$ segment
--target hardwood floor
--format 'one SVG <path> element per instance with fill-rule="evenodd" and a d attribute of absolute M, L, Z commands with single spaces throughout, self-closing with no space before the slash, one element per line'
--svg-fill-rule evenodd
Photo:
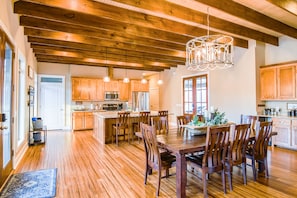
<path fill-rule="evenodd" d="M 148 184 L 144 186 L 144 173 L 145 157 L 142 143 L 139 144 L 137 140 L 131 144 L 120 142 L 119 147 L 110 144 L 102 145 L 93 138 L 92 131 L 71 132 L 59 131 L 48 131 L 48 142 L 44 145 L 30 146 L 21 163 L 15 170 L 16 173 L 49 168 L 58 168 L 57 187 L 57 197 L 70 198 L 77 197 L 110 197 L 114 198 L 121 197 L 125 198 L 142 197 L 155 197 L 155 193 L 157 178 L 156 173 L 148 177 Z M 239 168 L 234 168 L 233 177 L 233 192 L 228 191 L 226 195 L 223 193 L 220 175 L 216 174 L 211 175 L 208 185 L 208 193 L 209 197 L 275 197 L 297 197 L 297 152 L 278 148 L 269 149 L 269 167 L 270 178 L 266 179 L 264 174 L 259 175 L 257 182 L 253 181 L 251 167 L 247 167 L 247 176 L 248 174 L 247 186 L 243 185 L 243 179 Z M 202 186 L 202 180 L 193 174 L 192 174 L 189 168 L 188 175 L 187 192 L 187 197 L 203 197 Z M 169 178 L 161 181 L 160 197 L 175 197 L 175 174 Z"/>

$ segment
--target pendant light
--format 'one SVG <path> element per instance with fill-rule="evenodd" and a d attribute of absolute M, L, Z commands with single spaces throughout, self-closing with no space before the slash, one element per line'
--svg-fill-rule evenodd
<path fill-rule="evenodd" d="M 160 73 L 158 73 L 158 79 L 157 83 L 158 85 L 162 85 L 163 84 L 163 80 L 161 79 L 160 78 Z"/>
<path fill-rule="evenodd" d="M 233 66 L 233 38 L 229 36 L 225 35 L 209 35 L 209 8 L 207 8 L 207 35 L 195 38 L 187 42 L 186 47 L 186 66 L 188 70 L 193 70 L 202 71 L 218 69 L 224 69 L 229 68 Z"/>

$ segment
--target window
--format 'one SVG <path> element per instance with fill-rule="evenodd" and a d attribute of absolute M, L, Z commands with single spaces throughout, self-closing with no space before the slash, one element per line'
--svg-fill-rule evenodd
<path fill-rule="evenodd" d="M 207 110 L 208 106 L 208 92 L 207 79 L 207 75 L 200 75 L 202 76 L 197 76 L 186 78 L 183 79 L 183 104 L 184 114 L 201 114 L 203 115 L 205 110 Z"/>

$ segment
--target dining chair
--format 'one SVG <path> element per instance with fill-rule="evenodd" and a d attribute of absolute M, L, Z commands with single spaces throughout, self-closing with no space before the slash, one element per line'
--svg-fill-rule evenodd
<path fill-rule="evenodd" d="M 221 172 L 222 181 L 224 193 L 226 193 L 226 189 L 225 168 L 225 157 L 227 153 L 229 139 L 230 129 L 230 125 L 226 125 L 222 126 L 215 126 L 207 128 L 206 143 L 205 149 L 203 155 L 192 155 L 187 157 L 188 163 L 191 167 L 202 171 L 202 175 L 203 187 L 204 197 L 207 197 L 207 175 L 216 172 Z"/>
<path fill-rule="evenodd" d="M 114 126 L 113 124 L 113 129 L 112 142 L 112 144 L 115 136 L 116 142 L 117 147 L 118 145 L 118 140 L 119 136 L 123 136 L 123 137 L 125 141 L 125 136 L 128 135 L 128 141 L 130 144 L 130 133 L 129 129 L 130 125 L 130 112 L 118 112 L 116 120 L 116 124 Z"/>
<path fill-rule="evenodd" d="M 252 161 L 253 177 L 255 182 L 256 180 L 256 167 L 255 165 L 256 161 L 262 163 L 265 169 L 265 178 L 269 177 L 268 165 L 267 158 L 267 149 L 271 135 L 272 129 L 272 125 L 273 125 L 272 121 L 270 122 L 263 122 L 257 121 L 256 124 L 256 132 L 255 139 L 251 145 L 248 145 L 246 152 L 246 158 L 250 159 Z"/>
<path fill-rule="evenodd" d="M 247 144 L 249 140 L 250 134 L 250 128 L 251 124 L 240 124 L 236 125 L 233 125 L 231 131 L 229 144 L 225 167 L 225 172 L 228 176 L 229 185 L 231 192 L 233 189 L 232 182 L 232 178 L 233 166 L 236 166 L 241 165 L 244 182 L 245 186 L 247 184 L 246 163 L 246 158 L 245 153 Z"/>
<path fill-rule="evenodd" d="M 251 130 L 251 134 L 255 135 L 256 120 L 257 122 L 258 120 L 258 116 L 251 115 L 247 115 L 241 114 L 240 119 L 240 124 L 251 124 L 250 128 Z"/>
<path fill-rule="evenodd" d="M 158 112 L 158 116 L 168 116 L 168 110 L 159 110 Z"/>
<path fill-rule="evenodd" d="M 155 127 L 156 131 L 156 134 L 168 134 L 169 130 L 168 121 L 168 117 L 166 116 L 154 116 L 152 117 L 151 118 L 151 125 Z"/>
<path fill-rule="evenodd" d="M 181 126 L 187 124 L 188 122 L 187 118 L 185 117 L 187 116 L 182 115 L 180 116 L 175 117 L 177 118 L 177 126 L 178 132 L 183 133 L 185 131 L 185 127 Z"/>
<path fill-rule="evenodd" d="M 135 133 L 140 132 L 140 123 L 149 124 L 150 126 L 150 111 L 140 111 L 139 113 L 138 122 L 133 123 L 133 142 L 134 140 Z M 138 136 L 138 140 L 139 142 L 139 138 Z"/>
<path fill-rule="evenodd" d="M 159 196 L 161 177 L 162 179 L 162 170 L 165 170 L 166 175 L 165 176 L 165 177 L 169 177 L 169 169 L 175 165 L 176 158 L 168 152 L 166 152 L 160 153 L 158 146 L 158 144 L 156 138 L 155 128 L 152 126 L 142 123 L 140 123 L 140 126 L 143 138 L 145 153 L 146 160 L 145 173 L 144 183 L 147 184 L 147 180 L 148 174 L 151 174 L 152 170 L 157 170 L 158 172 L 158 178 L 156 196 Z"/>

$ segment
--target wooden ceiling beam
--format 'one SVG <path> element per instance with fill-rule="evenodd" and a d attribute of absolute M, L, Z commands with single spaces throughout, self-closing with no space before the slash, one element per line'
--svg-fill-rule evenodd
<path fill-rule="evenodd" d="M 136 54 L 132 51 L 126 51 L 126 54 L 119 53 L 111 48 L 105 48 L 101 50 L 97 51 L 93 50 L 93 51 L 82 49 L 66 48 L 68 47 L 62 46 L 53 46 L 40 44 L 36 44 L 32 43 L 30 48 L 33 48 L 33 52 L 35 49 L 39 50 L 46 49 L 44 50 L 61 51 L 72 53 L 80 53 L 88 55 L 93 56 L 99 57 L 103 59 L 110 59 L 108 58 L 115 59 L 121 59 L 121 60 L 125 59 L 125 55 L 126 56 L 132 60 L 136 61 L 140 63 L 146 61 L 161 62 L 171 64 L 180 64 L 184 65 L 185 61 L 184 59 L 176 59 L 162 58 L 165 57 L 155 55 L 142 53 Z"/>
<path fill-rule="evenodd" d="M 287 11 L 296 16 L 297 16 L 297 4 L 296 0 L 265 0 L 285 10 L 286 11 Z"/>
<path fill-rule="evenodd" d="M 65 45 L 68 42 L 86 44 L 104 47 L 114 48 L 123 50 L 124 52 L 128 50 L 132 50 L 140 52 L 145 52 L 159 55 L 177 57 L 181 58 L 185 58 L 185 51 L 172 50 L 166 49 L 161 49 L 148 46 L 143 46 L 127 43 L 123 43 L 115 41 L 109 40 L 102 40 L 93 38 L 89 38 L 82 36 L 81 35 L 77 36 L 67 33 L 59 32 L 55 32 L 43 30 L 40 30 L 38 35 L 29 34 L 26 30 L 25 33 L 26 35 L 31 36 L 42 38 L 49 38 L 53 40 L 65 41 L 64 42 Z"/>
<path fill-rule="evenodd" d="M 157 0 L 159 1 L 151 0 L 146 0 L 142 1 L 136 0 L 112 0 L 121 3 L 128 4 L 135 7 L 147 10 L 154 12 L 161 13 L 168 16 L 173 17 L 179 18 L 188 21 L 195 21 L 193 22 L 207 26 L 207 14 L 190 9 L 170 2 L 165 0 Z M 240 25 L 224 20 L 217 18 L 218 17 L 209 16 L 209 20 L 211 23 L 209 24 L 210 28 L 214 28 L 219 31 L 228 32 L 234 35 L 240 35 L 244 37 L 267 43 L 274 45 L 278 45 L 278 38 L 262 32 Z"/>
<path fill-rule="evenodd" d="M 213 0 L 194 0 L 196 1 L 217 9 L 237 17 L 251 22 L 258 25 L 275 31 L 289 36 L 293 38 L 297 38 L 297 29 L 287 25 L 279 21 L 273 19 L 265 15 L 238 3 L 228 0 L 219 0 L 221 1 Z"/>
<path fill-rule="evenodd" d="M 119 68 L 130 69 L 140 70 L 155 71 L 163 71 L 166 69 L 170 69 L 170 67 L 151 66 L 139 65 L 136 66 L 136 65 L 131 66 L 127 65 L 124 66 L 113 63 L 104 63 L 93 62 L 91 59 L 87 61 L 86 60 L 82 60 L 79 58 L 68 57 L 64 57 L 48 55 L 39 55 L 37 56 L 36 57 L 38 62 L 45 62 L 56 63 L 69 64 L 86 65 L 90 66 L 107 67 Z"/>
<path fill-rule="evenodd" d="M 180 44 L 153 39 L 136 36 L 133 36 L 129 34 L 124 34 L 119 32 L 106 30 L 107 29 L 92 28 L 78 25 L 59 22 L 24 16 L 20 16 L 20 23 L 22 26 L 41 29 L 61 32 L 70 33 L 74 35 L 84 35 L 85 38 L 92 39 L 94 38 L 102 40 L 115 40 L 119 42 L 128 43 L 132 43 L 137 45 L 141 45 L 154 47 L 159 48 L 179 50 L 184 51 L 185 49 L 185 44 Z"/>
<path fill-rule="evenodd" d="M 140 59 L 136 57 L 124 56 L 109 54 L 106 58 L 104 54 L 103 54 L 91 52 L 73 51 L 65 51 L 67 50 L 62 51 L 54 49 L 38 48 L 34 48 L 34 45 L 33 47 L 33 51 L 38 57 L 38 54 L 51 55 L 79 58 L 87 58 L 94 59 L 98 60 L 98 63 L 104 63 L 113 61 L 114 62 L 123 62 L 129 65 L 129 63 L 134 64 L 143 64 L 147 66 L 153 66 L 157 65 L 167 67 L 175 67 L 180 63 L 169 62 L 161 61 L 163 62 L 152 60 L 146 60 Z"/>
<path fill-rule="evenodd" d="M 121 22 L 129 24 L 133 18 L 133 24 L 142 27 L 165 31 L 173 33 L 182 35 L 186 35 L 194 37 L 205 35 L 205 29 L 200 28 L 193 26 L 187 25 L 179 22 L 132 11 L 117 7 L 97 2 L 91 1 L 83 1 L 79 0 L 75 3 L 83 3 L 79 6 L 73 7 L 70 2 L 66 1 L 59 1 L 55 0 L 51 1 L 44 0 L 40 0 L 37 2 L 43 2 L 49 6 L 44 6 L 39 4 L 35 4 L 31 2 L 26 2 L 26 0 L 15 2 L 14 12 L 20 14 L 25 14 L 30 13 L 42 18 L 48 19 L 65 21 L 65 22 L 84 25 L 89 26 L 100 27 L 97 22 L 103 19 L 109 19 L 113 21 Z M 247 40 L 241 39 L 234 36 L 234 45 L 247 48 L 248 44 Z M 211 32 L 211 34 L 218 34 L 215 32 Z M 63 9 L 68 8 L 72 10 Z"/>

